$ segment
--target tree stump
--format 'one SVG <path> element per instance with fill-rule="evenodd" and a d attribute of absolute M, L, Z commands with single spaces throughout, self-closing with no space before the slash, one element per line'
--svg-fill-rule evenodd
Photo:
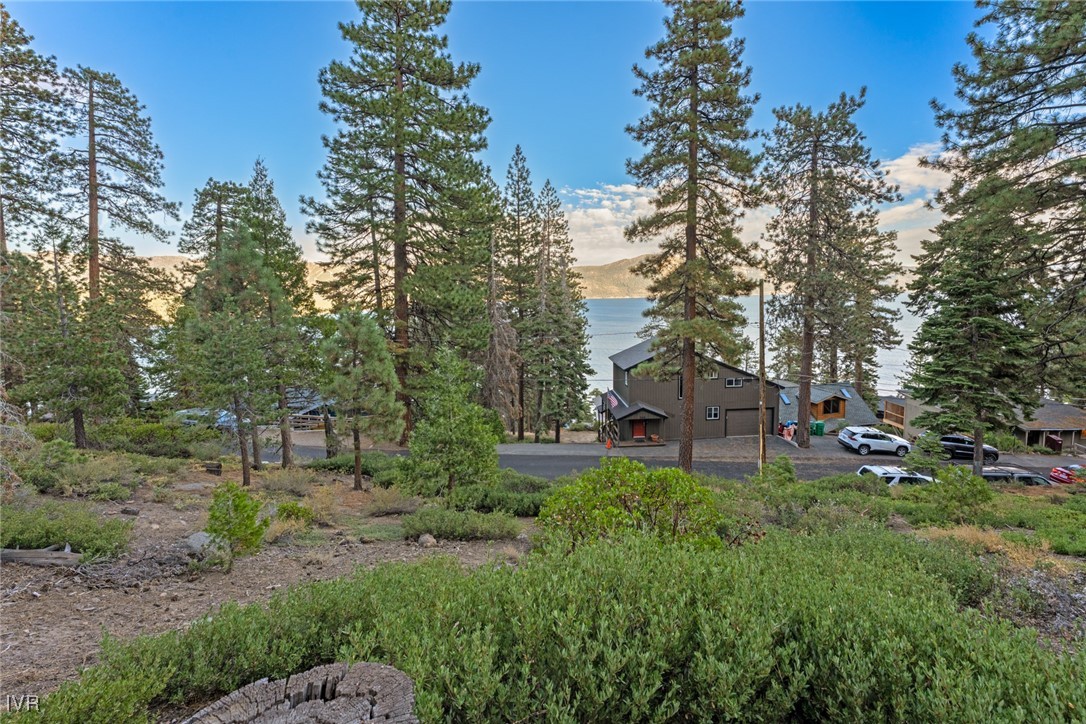
<path fill-rule="evenodd" d="M 230 723 L 289 724 L 312 722 L 323 724 L 343 724 L 358 722 L 385 722 L 389 724 L 417 724 L 418 720 L 413 712 L 414 704 L 413 682 L 407 675 L 390 666 L 373 663 L 346 664 L 337 663 L 322 666 L 276 681 L 263 679 L 250 684 L 222 698 L 185 720 L 182 724 L 226 724 Z"/>

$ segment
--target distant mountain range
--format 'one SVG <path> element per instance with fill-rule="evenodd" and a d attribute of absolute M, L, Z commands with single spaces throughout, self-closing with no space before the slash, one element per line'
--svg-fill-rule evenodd
<path fill-rule="evenodd" d="M 574 268 L 582 276 L 582 286 L 585 298 L 645 298 L 648 292 L 648 280 L 634 274 L 632 268 L 650 255 L 646 254 L 638 257 L 618 260 L 607 264 L 579 266 Z M 169 271 L 178 271 L 187 258 L 180 256 L 153 256 L 147 258 L 152 266 Z M 307 262 L 307 278 L 310 285 L 331 278 L 335 272 L 313 262 Z M 319 308 L 327 308 L 327 301 L 318 294 L 316 300 Z M 913 275 L 908 271 L 899 281 L 904 284 L 908 282 Z M 767 284 L 766 292 L 771 294 L 772 288 Z"/>

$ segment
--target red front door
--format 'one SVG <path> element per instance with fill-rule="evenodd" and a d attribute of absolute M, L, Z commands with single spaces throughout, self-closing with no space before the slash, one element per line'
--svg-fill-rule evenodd
<path fill-rule="evenodd" d="M 642 420 L 631 421 L 632 436 L 634 439 L 646 437 L 646 421 Z"/>

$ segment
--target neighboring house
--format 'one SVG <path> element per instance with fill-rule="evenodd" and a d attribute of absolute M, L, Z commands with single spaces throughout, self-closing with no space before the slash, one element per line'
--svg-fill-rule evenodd
<path fill-rule="evenodd" d="M 1015 426 L 1014 435 L 1026 445 L 1052 445 L 1051 441 L 1046 441 L 1047 436 L 1057 437 L 1061 440 L 1062 450 L 1068 452 L 1074 452 L 1077 447 L 1086 447 L 1086 410 L 1075 406 L 1044 399 L 1041 405 L 1032 412 L 1025 421 Z M 912 423 L 921 412 L 938 410 L 938 408 L 921 404 L 906 391 L 902 391 L 904 406 L 904 430 L 906 438 L 913 439 L 925 430 Z"/>
<path fill-rule="evenodd" d="M 810 410 L 806 418 L 800 414 L 798 405 L 799 389 L 798 383 L 779 380 L 775 382 L 780 386 L 780 415 L 783 422 L 793 420 L 800 422 L 822 421 L 826 423 L 826 431 L 830 432 L 849 425 L 867 426 L 877 424 L 879 420 L 852 385 L 847 383 L 812 384 Z"/>
<path fill-rule="evenodd" d="M 609 357 L 613 364 L 613 388 L 604 393 L 597 410 L 603 418 L 615 421 L 619 431 L 619 441 L 652 441 L 654 434 L 660 440 L 677 440 L 680 435 L 681 415 L 684 393 L 679 375 L 663 381 L 658 381 L 638 371 L 639 366 L 654 359 L 649 349 L 654 340 L 647 340 Z M 759 379 L 757 375 L 719 361 L 702 358 L 712 364 L 712 371 L 696 380 L 694 395 L 696 405 L 694 431 L 695 439 L 716 438 L 757 434 L 759 414 Z M 766 383 L 766 432 L 773 435 L 778 419 L 778 387 L 773 383 Z"/>
<path fill-rule="evenodd" d="M 895 427 L 901 434 L 905 434 L 905 397 L 900 396 L 880 396 L 879 401 L 879 409 L 876 415 L 880 418 L 883 423 Z"/>
<path fill-rule="evenodd" d="M 1052 441 L 1045 438 L 1057 437 L 1061 440 L 1062 450 L 1068 452 L 1074 452 L 1076 445 L 1086 445 L 1086 411 L 1078 407 L 1049 400 L 1044 400 L 1041 406 L 1032 413 L 1032 419 L 1014 426 L 1014 435 L 1028 446 L 1041 445 L 1052 447 Z"/>

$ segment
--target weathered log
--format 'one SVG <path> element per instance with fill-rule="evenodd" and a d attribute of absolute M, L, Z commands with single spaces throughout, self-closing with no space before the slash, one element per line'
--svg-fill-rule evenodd
<path fill-rule="evenodd" d="M 0 562 L 7 563 L 19 563 L 27 565 L 44 566 L 62 566 L 75 567 L 79 565 L 81 555 L 77 553 L 45 549 L 31 549 L 27 550 L 15 549 L 1 549 L 0 554 Z"/>
<path fill-rule="evenodd" d="M 376 721 L 392 724 L 415 724 L 413 683 L 407 675 L 390 666 L 372 663 L 361 663 L 350 666 L 339 663 L 321 666 L 280 680 L 260 679 L 220 699 L 187 719 L 183 724 L 300 724 L 304 722 L 317 722 L 321 724 L 340 724 Z"/>

